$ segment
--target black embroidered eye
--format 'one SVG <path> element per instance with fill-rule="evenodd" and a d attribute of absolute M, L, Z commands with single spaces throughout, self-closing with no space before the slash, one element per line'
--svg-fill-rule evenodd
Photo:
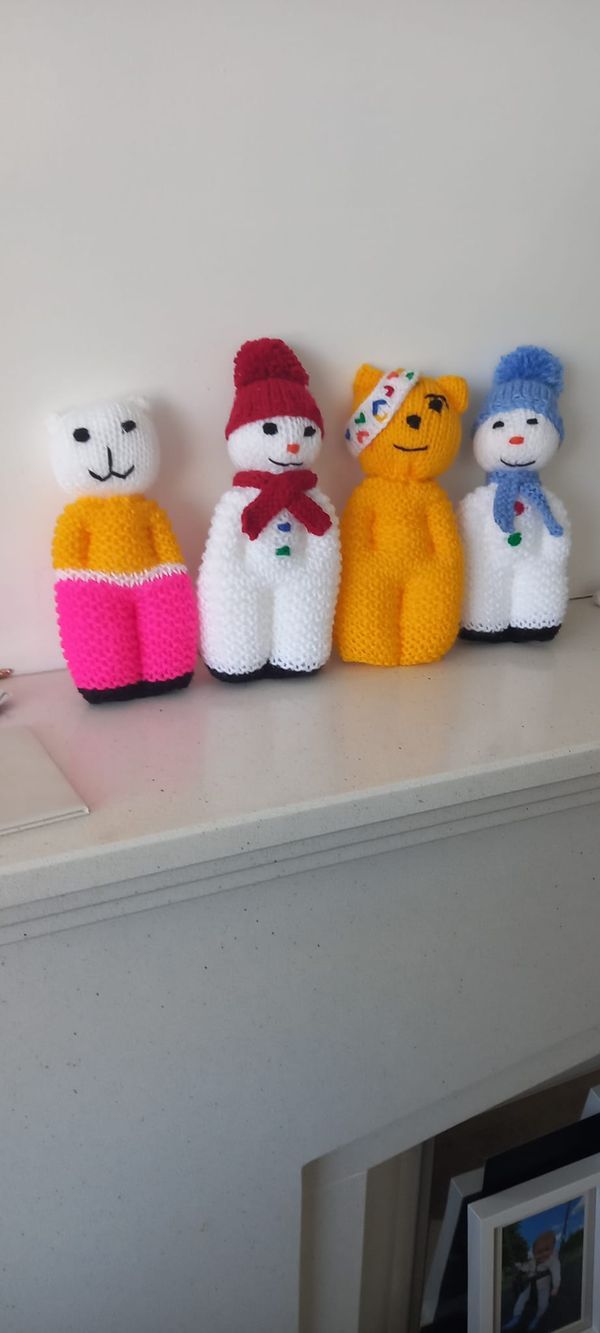
<path fill-rule="evenodd" d="M 504 427 L 504 423 L 502 420 L 498 420 L 493 423 L 493 429 L 502 428 Z"/>
<path fill-rule="evenodd" d="M 276 423 L 269 421 L 264 423 L 262 428 L 264 433 L 267 435 L 273 435 L 279 432 Z"/>
<path fill-rule="evenodd" d="M 525 424 L 531 425 L 538 424 L 538 419 L 537 417 L 527 418 L 527 423 Z"/>
<path fill-rule="evenodd" d="M 136 429 L 136 422 L 131 419 L 128 419 L 121 423 L 121 428 L 123 432 L 128 433 Z"/>
<path fill-rule="evenodd" d="M 431 392 L 425 395 L 425 397 L 428 402 L 428 407 L 436 413 L 441 414 L 445 406 L 448 407 L 448 402 L 444 394 Z"/>
<path fill-rule="evenodd" d="M 84 427 L 79 427 L 81 428 L 76 428 L 73 432 L 73 437 L 78 443 L 82 443 L 87 442 L 90 438 L 90 433 L 88 429 Z"/>
<path fill-rule="evenodd" d="M 310 437 L 314 436 L 316 432 L 316 428 L 313 426 L 307 426 L 304 430 L 304 437 Z"/>

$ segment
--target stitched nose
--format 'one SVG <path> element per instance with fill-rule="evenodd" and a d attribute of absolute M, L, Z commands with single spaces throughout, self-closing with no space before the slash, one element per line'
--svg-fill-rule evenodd
<path fill-rule="evenodd" d="M 417 414 L 410 414 L 406 419 L 408 425 L 413 429 L 417 430 L 420 428 L 421 420 L 421 416 Z"/>
<path fill-rule="evenodd" d="M 524 436 L 514 436 L 509 438 L 509 444 L 514 445 L 521 445 L 524 441 Z"/>
<path fill-rule="evenodd" d="M 291 443 L 287 445 L 287 452 L 292 454 L 296 454 L 299 452 L 300 446 L 298 443 Z"/>

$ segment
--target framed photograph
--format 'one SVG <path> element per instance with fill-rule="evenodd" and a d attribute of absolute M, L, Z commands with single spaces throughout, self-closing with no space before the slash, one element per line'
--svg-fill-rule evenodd
<path fill-rule="evenodd" d="M 583 1119 L 489 1158 L 483 1167 L 453 1178 L 450 1184 L 445 1214 L 430 1264 L 423 1294 L 420 1324 L 421 1333 L 455 1333 L 465 1333 L 467 1322 L 468 1280 L 468 1206 L 528 1182 L 531 1189 L 535 1188 L 534 1179 L 600 1153 L 600 1088 L 591 1090 L 587 1100 Z M 493 1333 L 493 1325 L 482 1326 L 482 1333 Z M 538 1333 L 545 1333 L 541 1325 Z"/>
<path fill-rule="evenodd" d="M 468 1205 L 468 1333 L 523 1333 L 526 1329 L 542 1333 L 600 1333 L 600 1158 L 598 1154 Z"/>

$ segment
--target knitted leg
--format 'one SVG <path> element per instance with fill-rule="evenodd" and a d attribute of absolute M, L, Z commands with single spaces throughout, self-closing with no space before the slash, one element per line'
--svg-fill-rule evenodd
<path fill-rule="evenodd" d="M 565 615 L 568 596 L 568 587 L 566 569 L 566 560 L 552 563 L 530 557 L 523 561 L 515 575 L 510 616 L 510 624 L 514 629 L 533 630 L 559 627 Z"/>
<path fill-rule="evenodd" d="M 188 573 L 176 572 L 148 580 L 134 589 L 136 601 L 143 676 L 146 682 L 174 686 L 188 684 L 196 663 L 198 634 L 195 590 Z"/>
<path fill-rule="evenodd" d="M 400 625 L 401 647 L 399 661 L 401 665 L 413 665 L 438 660 L 450 649 L 457 636 L 459 625 L 461 582 L 460 571 L 442 563 L 432 561 L 410 578 L 405 588 Z"/>
<path fill-rule="evenodd" d="M 461 619 L 461 625 L 467 632 L 464 637 L 499 638 L 507 631 L 510 621 L 513 572 L 487 557 L 484 549 L 478 555 L 475 551 L 467 552 L 465 587 Z"/>
<path fill-rule="evenodd" d="M 97 695 L 93 701 L 100 701 L 100 696 L 127 697 L 122 691 L 129 691 L 129 698 L 142 677 L 133 589 L 101 580 L 69 578 L 58 580 L 55 586 L 55 597 L 63 652 L 77 689 Z"/>
<path fill-rule="evenodd" d="M 222 678 L 254 676 L 268 662 L 271 645 L 272 613 L 273 598 L 271 589 L 261 584 L 241 565 L 232 563 L 221 570 L 206 565 L 201 568 L 199 581 L 200 631 L 201 654 L 208 668 Z"/>
<path fill-rule="evenodd" d="M 389 573 L 385 565 L 365 554 L 364 563 L 342 564 L 342 580 L 334 627 L 334 637 L 337 648 L 343 660 L 386 666 L 398 665 L 400 652 L 399 619 L 401 600 L 401 590 L 397 582 Z"/>
<path fill-rule="evenodd" d="M 325 569 L 321 578 L 317 572 L 311 579 L 310 572 L 301 570 L 277 585 L 274 590 L 273 625 L 270 664 L 284 672 L 312 672 L 318 670 L 328 659 L 331 652 L 332 624 L 337 586 L 337 569 L 331 572 Z"/>

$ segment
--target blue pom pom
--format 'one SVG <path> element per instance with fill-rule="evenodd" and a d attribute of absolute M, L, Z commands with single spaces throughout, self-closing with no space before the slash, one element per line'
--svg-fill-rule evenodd
<path fill-rule="evenodd" d="M 563 390 L 563 366 L 558 358 L 543 348 L 530 345 L 520 346 L 502 357 L 494 373 L 494 383 L 499 384 L 518 379 L 538 382 L 547 385 L 558 395 Z"/>

